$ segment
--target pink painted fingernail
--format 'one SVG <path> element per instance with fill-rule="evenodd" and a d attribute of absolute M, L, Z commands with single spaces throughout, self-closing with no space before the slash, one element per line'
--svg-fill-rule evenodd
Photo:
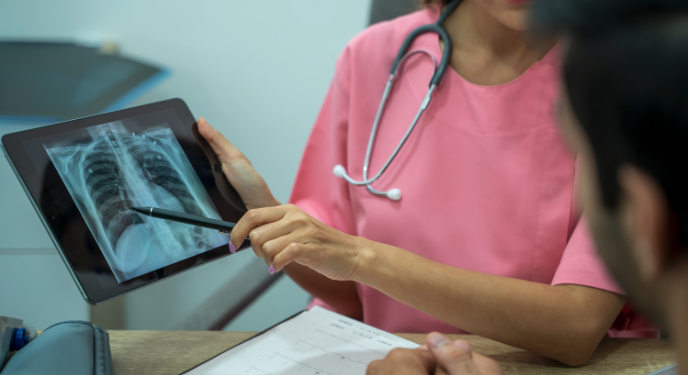
<path fill-rule="evenodd" d="M 273 275 L 275 272 L 274 266 L 271 265 L 269 268 L 269 271 L 270 275 Z"/>
<path fill-rule="evenodd" d="M 234 245 L 233 245 L 230 241 L 229 246 L 230 253 L 234 254 L 236 253 L 236 249 Z"/>

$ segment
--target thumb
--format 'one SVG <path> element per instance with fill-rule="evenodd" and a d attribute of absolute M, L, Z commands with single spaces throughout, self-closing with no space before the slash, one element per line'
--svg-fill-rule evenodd
<path fill-rule="evenodd" d="M 448 375 L 479 375 L 480 372 L 473 361 L 472 352 L 468 343 L 462 340 L 459 340 L 453 343 L 439 333 L 433 332 L 428 335 L 427 340 L 428 346 L 433 355 L 441 368 L 445 370 Z"/>
<path fill-rule="evenodd" d="M 205 119 L 201 117 L 197 120 L 198 130 L 202 137 L 206 139 L 206 140 L 220 160 L 224 162 L 243 157 L 239 150 L 234 147 L 222 134 L 211 126 Z"/>

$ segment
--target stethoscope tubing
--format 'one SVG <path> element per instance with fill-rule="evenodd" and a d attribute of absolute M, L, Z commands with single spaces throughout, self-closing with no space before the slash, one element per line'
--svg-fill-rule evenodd
<path fill-rule="evenodd" d="M 343 166 L 339 165 L 335 166 L 334 171 L 335 175 L 344 179 L 349 183 L 355 186 L 366 186 L 368 191 L 376 195 L 385 195 L 394 200 L 401 199 L 401 190 L 393 189 L 388 192 L 378 191 L 370 185 L 377 181 L 387 169 L 405 143 L 416 126 L 423 112 L 428 108 L 435 90 L 440 84 L 450 63 L 453 48 L 451 39 L 443 24 L 447 18 L 460 4 L 463 0 L 453 0 L 442 13 L 436 23 L 422 26 L 411 32 L 404 41 L 392 65 L 390 75 L 385 87 L 375 118 L 367 147 L 362 174 L 362 181 L 357 181 L 350 177 Z M 444 43 L 444 49 L 441 61 L 438 65 L 431 54 L 435 69 L 426 94 L 411 124 L 390 156 L 375 176 L 369 179 L 368 174 L 372 152 L 380 123 L 388 100 L 398 74 L 406 58 L 420 51 L 407 53 L 413 43 L 417 38 L 426 33 L 436 33 Z"/>
<path fill-rule="evenodd" d="M 444 49 L 442 58 L 438 68 L 431 80 L 429 86 L 439 86 L 445 74 L 450 62 L 452 50 L 452 44 L 450 36 L 444 27 L 439 24 L 428 24 L 420 27 L 411 32 L 402 45 L 392 66 L 391 74 L 396 75 L 398 69 L 400 64 L 403 60 L 412 44 L 414 43 L 417 38 L 426 33 L 436 33 L 442 40 L 444 44 Z"/>

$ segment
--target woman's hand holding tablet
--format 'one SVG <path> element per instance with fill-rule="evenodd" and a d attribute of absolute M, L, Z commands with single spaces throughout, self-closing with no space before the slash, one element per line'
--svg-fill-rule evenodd
<path fill-rule="evenodd" d="M 253 167 L 249 160 L 231 143 L 220 133 L 209 124 L 203 117 L 198 120 L 198 130 L 201 135 L 209 144 L 221 163 L 222 170 L 229 181 L 239 194 L 248 209 L 277 206 L 281 204 L 274 197 L 264 180 Z"/>
<path fill-rule="evenodd" d="M 198 122 L 199 133 L 206 139 L 222 163 L 222 170 L 239 194 L 250 211 L 237 224 L 232 231 L 233 240 L 230 246 L 239 247 L 242 238 L 250 237 L 254 253 L 265 260 L 270 273 L 279 272 L 292 261 L 312 269 L 332 280 L 351 280 L 357 268 L 357 261 L 362 258 L 361 251 L 366 248 L 362 243 L 365 239 L 348 235 L 326 225 L 306 213 L 294 205 L 282 205 L 275 199 L 266 183 L 243 154 L 204 119 L 200 118 Z"/>

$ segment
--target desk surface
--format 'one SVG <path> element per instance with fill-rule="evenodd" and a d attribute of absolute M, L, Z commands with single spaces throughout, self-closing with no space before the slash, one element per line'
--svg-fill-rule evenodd
<path fill-rule="evenodd" d="M 110 331 L 110 342 L 115 375 L 130 375 L 143 374 L 158 375 L 177 374 L 247 339 L 255 334 L 251 332 L 171 331 Z M 675 363 L 669 341 L 656 339 L 604 339 L 590 361 L 585 366 L 578 368 L 567 367 L 556 362 L 485 338 L 469 335 L 449 335 L 453 340 L 461 338 L 469 342 L 477 352 L 487 355 L 496 360 L 504 367 L 504 374 L 606 374 L 643 375 Z M 425 335 L 415 334 L 400 334 L 400 336 L 418 343 L 424 343 Z"/>

